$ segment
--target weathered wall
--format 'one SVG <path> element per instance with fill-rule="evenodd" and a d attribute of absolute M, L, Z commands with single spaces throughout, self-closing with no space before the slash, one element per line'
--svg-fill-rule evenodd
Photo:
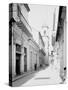
<path fill-rule="evenodd" d="M 39 66 L 39 47 L 37 47 L 33 41 L 30 41 L 29 46 L 30 58 L 31 61 L 29 62 L 33 62 L 31 64 L 33 65 L 30 65 L 30 69 L 31 68 L 31 66 L 34 71 L 34 66 L 36 63 L 38 68 Z M 31 55 L 32 55 L 32 56 L 31 57 Z"/>

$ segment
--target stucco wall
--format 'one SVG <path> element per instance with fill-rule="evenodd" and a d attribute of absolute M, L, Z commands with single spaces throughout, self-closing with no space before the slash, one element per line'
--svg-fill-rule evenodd
<path fill-rule="evenodd" d="M 35 44 L 34 42 L 30 41 L 31 42 L 28 41 L 29 37 L 23 32 L 22 31 L 16 24 L 14 24 L 13 29 L 13 48 L 12 52 L 13 54 L 12 59 L 13 57 L 12 62 L 12 70 L 13 74 L 12 72 L 13 76 L 17 73 L 15 73 L 16 71 L 16 44 L 22 45 L 21 46 L 21 55 L 20 68 L 21 73 L 25 72 L 24 71 L 24 47 L 28 48 L 27 49 L 27 71 L 30 71 L 31 69 L 30 65 L 31 67 L 30 63 L 31 65 L 31 61 L 30 57 L 31 59 L 30 54 L 31 50 L 32 52 L 32 68 L 34 71 L 34 66 L 37 62 L 37 66 L 39 67 L 39 49 Z M 36 56 L 37 54 L 37 58 Z"/>
<path fill-rule="evenodd" d="M 29 44 L 29 50 L 31 54 L 32 52 L 32 57 L 30 57 L 30 60 L 32 60 L 32 65 L 29 66 L 32 66 L 33 71 L 34 70 L 34 66 L 36 63 L 38 68 L 39 66 L 39 47 L 36 46 L 35 43 L 34 44 L 31 40 Z M 30 54 L 30 56 L 31 56 L 31 55 Z"/>

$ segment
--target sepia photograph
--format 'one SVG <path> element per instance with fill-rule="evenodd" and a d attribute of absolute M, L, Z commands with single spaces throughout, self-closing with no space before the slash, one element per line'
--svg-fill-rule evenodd
<path fill-rule="evenodd" d="M 66 56 L 66 27 L 67 23 L 66 19 L 66 13 L 67 8 L 66 6 L 52 5 L 35 4 L 19 3 L 10 3 L 9 6 L 9 86 L 16 87 L 31 86 L 48 85 L 65 84 L 66 82 L 67 67 Z"/>

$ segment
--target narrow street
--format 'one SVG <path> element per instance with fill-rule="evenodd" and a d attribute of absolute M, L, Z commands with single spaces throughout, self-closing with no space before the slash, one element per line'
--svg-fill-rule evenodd
<path fill-rule="evenodd" d="M 24 84 L 21 86 L 26 86 L 39 85 L 46 85 L 53 84 L 57 84 L 61 83 L 61 78 L 59 77 L 59 73 L 57 71 L 54 66 L 50 65 L 52 66 L 50 66 L 46 69 L 38 72 L 39 73 L 36 73 L 34 77 Z"/>
<path fill-rule="evenodd" d="M 60 84 L 62 81 L 59 74 L 59 70 L 58 69 L 54 63 L 51 63 L 53 64 L 49 64 L 51 65 L 46 68 L 31 74 L 30 74 L 23 78 L 21 78 L 18 80 L 13 82 L 13 85 L 16 86 L 28 86 L 41 85 L 50 85 L 55 84 L 53 85 L 58 84 Z M 55 59 L 57 58 L 55 57 L 54 57 Z"/>
<path fill-rule="evenodd" d="M 65 47 L 64 49 L 65 43 L 64 32 L 66 28 L 65 29 L 66 23 L 66 7 L 60 6 L 53 6 L 55 7 L 50 6 L 38 5 L 20 4 L 14 3 L 16 4 L 11 3 L 13 4 L 10 4 L 10 15 L 12 16 L 13 13 L 13 17 L 10 17 L 9 23 L 10 29 L 10 40 L 9 47 L 10 45 L 9 52 L 10 50 L 9 61 L 10 59 L 9 66 L 9 74 L 11 86 L 26 86 L 43 85 L 48 85 L 64 83 L 64 82 L 66 79 L 66 68 L 65 51 Z M 11 52 L 12 50 L 12 54 Z"/>

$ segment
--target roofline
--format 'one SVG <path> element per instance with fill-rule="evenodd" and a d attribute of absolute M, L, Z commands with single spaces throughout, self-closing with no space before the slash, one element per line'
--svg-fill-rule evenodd
<path fill-rule="evenodd" d="M 28 5 L 29 4 L 24 4 L 24 5 L 28 12 L 30 11 L 30 9 Z"/>
<path fill-rule="evenodd" d="M 41 38 L 43 44 L 45 47 L 45 45 L 40 32 L 39 33 L 39 34 Z"/>
<path fill-rule="evenodd" d="M 33 38 L 29 38 L 28 40 L 31 40 L 39 49 L 39 46 Z"/>

